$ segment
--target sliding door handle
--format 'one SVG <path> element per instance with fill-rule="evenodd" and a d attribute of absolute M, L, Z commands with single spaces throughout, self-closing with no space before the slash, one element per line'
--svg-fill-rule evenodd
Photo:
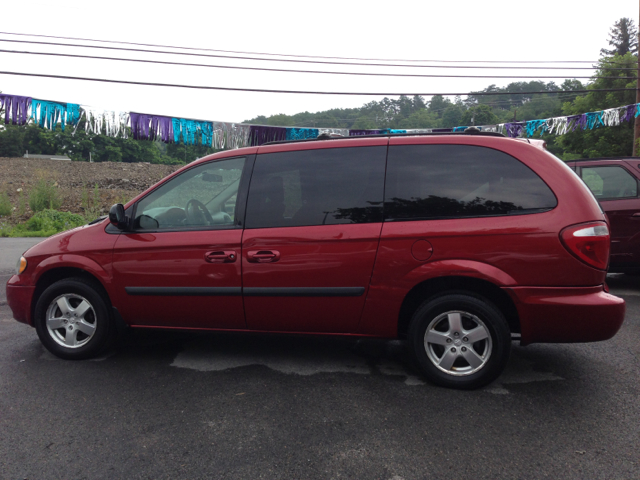
<path fill-rule="evenodd" d="M 273 250 L 256 250 L 252 251 L 248 251 L 247 256 L 247 260 L 252 263 L 269 263 L 278 261 L 280 258 L 280 252 Z"/>

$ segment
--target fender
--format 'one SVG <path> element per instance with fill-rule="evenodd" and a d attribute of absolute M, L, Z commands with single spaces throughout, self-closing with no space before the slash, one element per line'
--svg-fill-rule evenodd
<path fill-rule="evenodd" d="M 417 284 L 435 277 L 451 277 L 455 276 L 470 277 L 488 281 L 500 287 L 507 286 L 516 285 L 516 281 L 509 275 L 503 271 L 489 264 L 471 260 L 453 259 L 451 260 L 442 260 L 424 264 L 417 267 L 411 271 L 404 277 L 403 281 L 410 285 L 405 294 Z"/>
<path fill-rule="evenodd" d="M 414 288 L 425 281 L 449 278 L 472 278 L 486 281 L 498 287 L 512 286 L 517 284 L 515 280 L 505 272 L 491 265 L 477 261 L 461 259 L 449 259 L 420 264 L 408 271 L 398 272 L 393 265 L 376 267 L 368 293 L 358 332 L 363 333 L 391 337 L 395 336 L 397 332 L 397 324 L 388 321 L 391 318 L 399 319 L 401 308 L 406 297 Z"/>
<path fill-rule="evenodd" d="M 76 268 L 87 272 L 97 278 L 108 293 L 109 297 L 113 298 L 112 285 L 112 278 L 105 268 L 92 259 L 81 255 L 71 254 L 62 254 L 60 255 L 54 255 L 40 262 L 32 275 L 32 284 L 35 286 L 44 273 L 53 269 L 60 268 Z"/>

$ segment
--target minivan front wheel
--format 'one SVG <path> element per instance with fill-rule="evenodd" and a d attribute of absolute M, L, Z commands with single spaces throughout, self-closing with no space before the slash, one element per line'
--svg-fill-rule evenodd
<path fill-rule="evenodd" d="M 96 285 L 79 278 L 62 279 L 48 287 L 40 296 L 36 304 L 34 315 L 34 320 L 37 333 L 44 346 L 53 354 L 64 359 L 84 359 L 94 357 L 103 351 L 111 342 L 114 331 L 106 301 Z"/>
<path fill-rule="evenodd" d="M 414 355 L 425 376 L 434 383 L 446 387 L 462 389 L 472 389 L 481 387 L 493 381 L 500 375 L 507 363 L 509 357 L 511 344 L 509 327 L 502 313 L 494 305 L 484 298 L 464 293 L 450 293 L 428 300 L 417 309 L 410 324 L 409 337 Z"/>

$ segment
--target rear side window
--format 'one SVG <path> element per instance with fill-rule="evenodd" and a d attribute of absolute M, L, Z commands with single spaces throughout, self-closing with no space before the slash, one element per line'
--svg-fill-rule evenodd
<path fill-rule="evenodd" d="M 246 228 L 259 228 L 381 222 L 383 218 L 382 212 L 386 146 L 343 148 L 284 152 L 258 155 L 251 178 L 246 217 Z"/>
<path fill-rule="evenodd" d="M 637 180 L 628 172 L 624 168 L 616 166 L 603 166 L 601 167 L 582 167 L 581 172 L 582 178 L 597 199 L 605 199 L 637 197 Z"/>
<path fill-rule="evenodd" d="M 385 197 L 385 220 L 396 220 L 473 217 L 536 213 L 554 208 L 557 204 L 556 198 L 550 189 L 537 174 L 512 156 L 496 150 L 483 147 L 459 145 L 410 145 L 389 147 Z"/>

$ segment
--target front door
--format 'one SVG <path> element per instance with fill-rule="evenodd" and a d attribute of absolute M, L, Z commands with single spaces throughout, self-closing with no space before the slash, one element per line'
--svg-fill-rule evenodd
<path fill-rule="evenodd" d="M 132 232 L 121 233 L 114 247 L 113 262 L 113 276 L 117 291 L 117 307 L 124 318 L 134 325 L 191 328 L 218 328 L 245 329 L 241 287 L 241 249 L 242 227 L 236 219 L 236 198 L 245 162 L 245 157 L 203 163 L 185 171 L 166 182 L 139 201 L 135 207 Z"/>
<path fill-rule="evenodd" d="M 387 139 L 376 139 L 378 146 L 347 148 L 329 148 L 261 154 L 257 156 L 249 191 L 242 257 L 244 298 L 247 327 L 255 330 L 346 333 L 356 331 L 366 298 L 377 250 L 382 223 L 382 208 L 386 146 Z"/>

